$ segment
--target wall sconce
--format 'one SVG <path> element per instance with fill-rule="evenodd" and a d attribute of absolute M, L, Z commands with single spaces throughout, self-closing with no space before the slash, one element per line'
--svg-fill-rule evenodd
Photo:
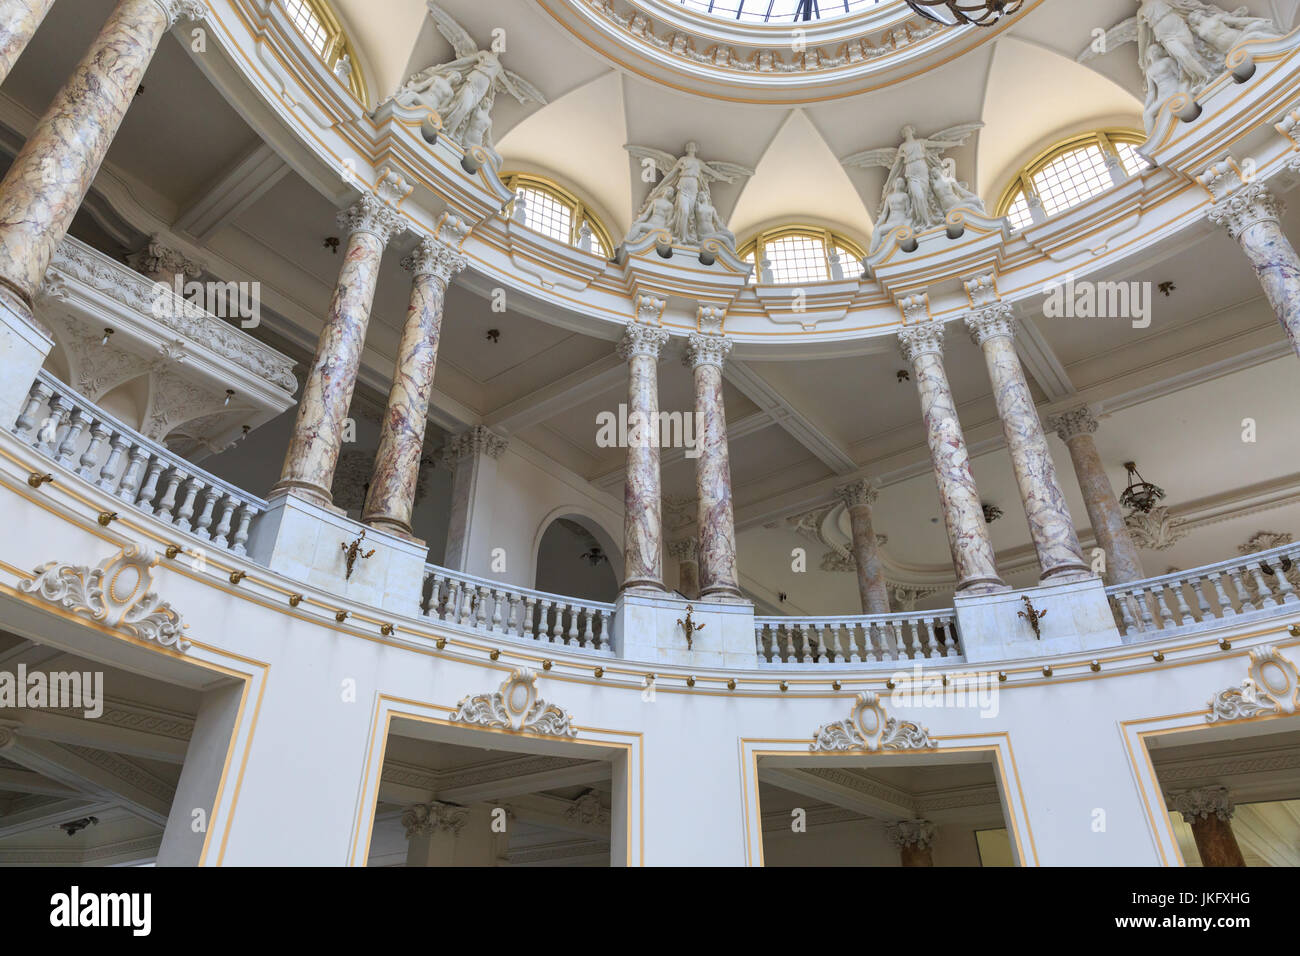
<path fill-rule="evenodd" d="M 686 686 L 690 687 L 694 687 L 696 683 L 696 679 L 693 675 L 686 677 Z"/>
<path fill-rule="evenodd" d="M 395 630 L 394 626 L 390 623 L 386 623 L 381 626 L 380 631 L 383 636 L 392 636 Z"/>
<path fill-rule="evenodd" d="M 223 407 L 229 407 L 231 400 L 234 396 L 236 392 L 232 389 L 225 389 L 225 399 L 223 403 Z"/>
<path fill-rule="evenodd" d="M 593 669 L 593 676 L 598 679 L 604 676 L 604 668 L 599 666 L 598 666 Z"/>
<path fill-rule="evenodd" d="M 779 685 L 779 689 L 783 692 L 788 691 L 789 687 L 788 682 L 783 680 Z"/>
<path fill-rule="evenodd" d="M 499 649 L 495 649 L 490 652 L 489 657 L 492 661 L 497 661 L 499 658 L 501 653 Z"/>
<path fill-rule="evenodd" d="M 1051 677 L 1053 674 L 1053 670 L 1050 665 L 1042 667 L 1042 672 L 1045 677 Z"/>
<path fill-rule="evenodd" d="M 289 595 L 288 601 L 289 605 L 295 608 L 299 606 L 303 599 L 303 595 L 298 593 L 294 593 Z"/>
<path fill-rule="evenodd" d="M 435 641 L 435 646 L 439 651 L 445 648 L 447 642 L 446 638 L 440 637 Z"/>
<path fill-rule="evenodd" d="M 349 616 L 349 612 L 345 610 L 341 610 L 335 613 L 335 618 L 336 622 L 343 623 Z"/>
<path fill-rule="evenodd" d="M 837 680 L 832 682 L 832 689 L 835 691 L 840 691 L 842 687 L 841 681 Z"/>
<path fill-rule="evenodd" d="M 101 346 L 106 346 L 114 333 L 114 329 L 110 328 L 105 328 L 103 331 L 103 336 L 101 340 Z"/>
<path fill-rule="evenodd" d="M 1165 659 L 1165 655 L 1160 651 L 1155 651 L 1152 655 L 1153 660 L 1157 662 L 1163 662 Z"/>
<path fill-rule="evenodd" d="M 737 685 L 735 679 L 733 678 L 728 680 L 727 684 L 728 690 L 735 690 Z"/>
<path fill-rule="evenodd" d="M 238 585 L 246 576 L 246 572 L 242 570 L 231 572 L 229 579 L 232 585 Z"/>
<path fill-rule="evenodd" d="M 542 664 L 543 670 L 548 671 L 552 669 L 553 663 L 550 659 L 543 659 Z"/>
<path fill-rule="evenodd" d="M 183 550 L 181 546 L 172 544 L 167 547 L 164 552 L 165 556 L 170 560 L 174 560 Z"/>
<path fill-rule="evenodd" d="M 106 527 L 110 525 L 113 521 L 118 519 L 119 516 L 117 512 L 100 511 L 97 520 L 100 525 Z"/>
<path fill-rule="evenodd" d="M 43 474 L 32 472 L 27 479 L 28 484 L 34 488 L 39 488 L 46 483 L 54 482 L 54 477 L 50 474 Z"/>
<path fill-rule="evenodd" d="M 1226 651 L 1231 649 L 1232 645 L 1230 641 L 1223 637 L 1218 643 L 1219 649 Z"/>
<path fill-rule="evenodd" d="M 1095 673 L 1096 672 L 1100 672 L 1101 668 L 1100 662 L 1096 660 L 1090 661 L 1090 670 Z"/>

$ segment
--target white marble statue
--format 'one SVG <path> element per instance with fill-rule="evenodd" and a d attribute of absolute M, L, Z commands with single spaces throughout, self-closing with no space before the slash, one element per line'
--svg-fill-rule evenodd
<path fill-rule="evenodd" d="M 961 183 L 952 178 L 945 168 L 942 158 L 944 152 L 962 145 L 984 124 L 974 123 L 954 126 L 924 138 L 917 137 L 915 128 L 909 125 L 902 129 L 903 142 L 899 146 L 871 149 L 846 158 L 842 162 L 844 166 L 864 168 L 883 167 L 889 169 L 876 222 L 874 245 L 878 245 L 891 228 L 907 225 L 918 232 L 944 223 L 948 214 L 956 209 L 968 209 L 981 213 L 985 212 L 982 200 Z"/>
<path fill-rule="evenodd" d="M 1226 55 L 1234 46 L 1247 39 L 1280 37 L 1282 33 L 1271 19 L 1248 16 L 1248 8 L 1242 6 L 1230 12 L 1203 0 L 1139 0 L 1136 14 L 1107 31 L 1079 55 L 1078 62 L 1085 63 L 1130 42 L 1138 44 L 1138 62 L 1146 80 L 1146 121 L 1148 133 L 1161 106 L 1169 97 L 1181 92 L 1193 96 L 1226 69 Z"/>
<path fill-rule="evenodd" d="M 656 228 L 666 228 L 676 241 L 689 245 L 699 245 L 703 239 L 718 238 L 734 251 L 734 236 L 726 230 L 713 206 L 708 187 L 714 181 L 733 182 L 753 175 L 753 170 L 732 163 L 699 160 L 697 143 L 686 143 L 684 155 L 679 158 L 661 150 L 628 144 L 625 149 L 636 158 L 651 161 L 663 177 L 647 198 L 624 242 L 629 242 L 651 230 L 646 227 L 662 208 L 661 195 L 671 191 L 674 195 L 670 212 L 665 222 Z"/>
<path fill-rule="evenodd" d="M 409 108 L 426 108 L 434 110 L 442 120 L 442 132 L 463 146 L 480 145 L 491 151 L 491 110 L 497 92 L 507 92 L 522 104 L 546 104 L 546 99 L 536 87 L 503 66 L 496 52 L 490 49 L 482 49 L 454 19 L 430 0 L 427 5 L 430 17 L 439 31 L 453 48 L 457 58 L 449 62 L 434 65 L 412 76 L 392 97 L 399 105 Z"/>

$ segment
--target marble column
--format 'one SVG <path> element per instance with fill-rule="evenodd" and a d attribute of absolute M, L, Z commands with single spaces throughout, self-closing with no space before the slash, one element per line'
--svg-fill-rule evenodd
<path fill-rule="evenodd" d="M 1222 226 L 1239 244 L 1251 263 L 1262 287 L 1294 350 L 1300 355 L 1300 257 L 1282 230 L 1280 221 L 1286 206 L 1261 183 L 1256 182 L 1242 187 L 1214 205 L 1207 216 L 1212 223 Z"/>
<path fill-rule="evenodd" d="M 888 589 L 873 523 L 872 506 L 878 497 L 878 485 L 866 479 L 836 489 L 836 493 L 845 503 L 851 523 L 852 551 L 855 562 L 863 614 L 888 614 L 891 610 Z"/>
<path fill-rule="evenodd" d="M 1245 867 L 1245 862 L 1230 823 L 1235 807 L 1226 787 L 1206 787 L 1172 795 L 1169 806 L 1181 814 L 1191 827 L 1203 867 Z"/>
<path fill-rule="evenodd" d="M 0 184 L 0 284 L 29 311 L 53 254 L 67 233 L 134 97 L 162 37 L 182 17 L 193 20 L 206 16 L 206 7 L 196 0 L 120 0 L 91 46 L 37 124 Z"/>
<path fill-rule="evenodd" d="M 1097 419 L 1085 405 L 1051 417 L 1047 427 L 1054 429 L 1068 448 L 1098 546 L 1105 554 L 1107 584 L 1121 584 L 1144 579 L 1145 575 L 1138 550 L 1127 527 L 1122 511 L 1100 457 L 1093 436 L 1098 427 Z"/>
<path fill-rule="evenodd" d="M 271 493 L 290 491 L 329 507 L 332 501 L 331 486 L 340 451 L 344 428 L 354 390 L 383 252 L 390 238 L 400 230 L 404 221 L 395 209 L 372 195 L 364 193 L 357 203 L 339 214 L 339 225 L 348 231 L 348 241 L 340 272 L 313 363 L 307 373 L 299 403 L 297 420 L 279 481 Z"/>
<path fill-rule="evenodd" d="M 918 392 L 957 580 L 957 592 L 976 593 L 1007 590 L 998 574 L 979 495 L 971 470 L 969 455 L 942 359 L 945 326 L 941 323 L 930 322 L 904 328 L 898 333 L 902 355 L 911 365 Z"/>
<path fill-rule="evenodd" d="M 664 590 L 662 567 L 662 502 L 658 429 L 658 399 L 657 366 L 662 348 L 669 338 L 667 331 L 637 322 L 630 322 L 618 347 L 618 354 L 629 362 L 628 459 L 625 482 L 625 528 L 624 532 L 625 574 L 622 589 Z"/>
<path fill-rule="evenodd" d="M 405 326 L 399 347 L 372 478 L 363 515 L 366 524 L 403 535 L 412 535 L 411 523 L 425 435 L 430 394 L 433 386 L 447 283 L 466 266 L 466 259 L 446 242 L 427 236 L 402 264 L 414 276 Z"/>
<path fill-rule="evenodd" d="M 668 554 L 678 562 L 678 591 L 687 598 L 696 599 L 699 595 L 698 554 L 698 539 L 691 537 L 669 541 Z"/>
<path fill-rule="evenodd" d="M 0 82 L 7 78 L 14 64 L 28 44 L 53 4 L 54 0 L 0 0 Z"/>
<path fill-rule="evenodd" d="M 936 836 L 936 828 L 929 820 L 903 820 L 886 826 L 891 841 L 900 851 L 901 865 L 905 867 L 933 867 L 932 847 Z"/>
<path fill-rule="evenodd" d="M 994 305 L 967 316 L 965 324 L 984 354 L 998 410 L 1044 582 L 1078 580 L 1091 576 L 1090 565 L 1085 560 L 1056 472 L 1041 422 L 1035 407 L 1014 342 L 1015 322 L 1010 305 Z"/>
<path fill-rule="evenodd" d="M 683 362 L 693 370 L 694 381 L 697 447 L 696 469 L 699 595 L 703 599 L 715 596 L 739 598 L 741 594 L 737 576 L 735 534 L 729 454 L 722 386 L 724 362 L 732 347 L 731 341 L 721 335 L 691 333 Z"/>

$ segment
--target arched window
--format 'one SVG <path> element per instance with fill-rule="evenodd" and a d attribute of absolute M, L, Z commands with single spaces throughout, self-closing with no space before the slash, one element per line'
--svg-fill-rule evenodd
<path fill-rule="evenodd" d="M 325 0 L 282 0 L 285 10 L 300 33 L 321 59 L 329 70 L 344 79 L 355 96 L 363 105 L 368 106 L 368 95 L 363 76 L 354 51 L 340 23 Z M 341 76 L 344 69 L 348 71 L 346 77 Z"/>
<path fill-rule="evenodd" d="M 559 241 L 609 258 L 613 253 L 613 245 L 607 229 L 575 195 L 551 181 L 538 176 L 521 173 L 502 173 L 501 180 L 517 197 L 508 207 L 510 218 L 522 221 L 523 225 Z"/>
<path fill-rule="evenodd" d="M 750 281 L 765 284 L 795 284 L 820 282 L 835 279 L 856 279 L 863 273 L 865 253 L 861 246 L 842 235 L 820 227 L 804 226 L 787 226 L 764 232 L 744 243 L 739 250 L 740 257 L 756 266 Z"/>
<path fill-rule="evenodd" d="M 1050 148 L 1023 169 L 1007 189 L 997 207 L 996 216 L 1008 216 L 1014 229 L 1022 229 L 1034 223 L 1029 197 L 1036 195 L 1041 202 L 1043 211 L 1049 217 L 1069 209 L 1111 188 L 1115 182 L 1107 166 L 1107 158 L 1117 158 L 1126 175 L 1131 177 L 1150 165 L 1136 150 L 1147 139 L 1143 133 L 1129 130 L 1106 130 L 1075 136 Z"/>

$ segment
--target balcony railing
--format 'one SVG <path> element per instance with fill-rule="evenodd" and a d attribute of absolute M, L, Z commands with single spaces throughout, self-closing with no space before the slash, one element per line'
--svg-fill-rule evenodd
<path fill-rule="evenodd" d="M 127 503 L 221 548 L 243 556 L 254 522 L 266 511 L 266 503 L 206 472 L 118 421 L 45 371 L 40 370 L 12 430 L 22 440 L 54 464 L 76 474 Z"/>
<path fill-rule="evenodd" d="M 614 611 L 612 604 L 580 600 L 479 578 L 433 565 L 426 565 L 423 608 L 425 616 L 485 634 L 495 634 L 611 655 Z"/>
<path fill-rule="evenodd" d="M 1106 588 L 1121 636 L 1131 641 L 1178 634 L 1200 627 L 1209 627 L 1241 615 L 1260 614 L 1285 605 L 1300 605 L 1297 587 L 1300 576 L 1300 544 L 1288 544 L 1269 550 L 1191 570 Z"/>
<path fill-rule="evenodd" d="M 791 665 L 833 663 L 855 664 L 892 663 L 911 660 L 942 659 L 952 662 L 965 660 L 958 643 L 955 616 L 952 610 L 841 617 L 755 617 L 756 648 L 760 663 Z"/>

